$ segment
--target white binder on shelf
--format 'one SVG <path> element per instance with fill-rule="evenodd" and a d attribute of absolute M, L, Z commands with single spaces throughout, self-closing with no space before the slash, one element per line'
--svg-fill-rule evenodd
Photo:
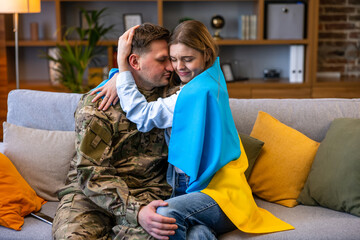
<path fill-rule="evenodd" d="M 289 78 L 289 82 L 292 83 L 303 83 L 304 81 L 304 45 L 291 45 L 290 48 L 290 62 L 289 67 L 290 65 Z"/>
<path fill-rule="evenodd" d="M 297 48 L 297 58 L 298 56 L 297 67 L 298 75 L 297 77 L 298 83 L 303 83 L 304 81 L 304 59 L 305 49 L 304 45 L 298 45 Z"/>

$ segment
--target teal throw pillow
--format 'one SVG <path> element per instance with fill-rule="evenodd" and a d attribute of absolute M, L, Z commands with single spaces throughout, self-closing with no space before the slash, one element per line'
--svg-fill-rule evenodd
<path fill-rule="evenodd" d="M 332 209 L 349 213 L 360 217 L 360 119 L 341 118 L 333 121 L 326 135 L 325 139 L 321 142 L 305 185 L 297 200 L 300 203 L 307 205 L 318 205 Z"/>

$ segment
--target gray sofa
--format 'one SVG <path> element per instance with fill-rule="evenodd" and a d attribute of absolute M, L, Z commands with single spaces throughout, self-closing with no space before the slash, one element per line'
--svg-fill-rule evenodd
<path fill-rule="evenodd" d="M 325 136 L 326 132 L 334 118 L 348 117 L 353 118 L 360 118 L 360 99 L 229 99 L 234 119 L 239 132 L 250 134 L 259 110 L 267 112 L 287 125 L 298 130 L 319 143 Z M 289 231 L 270 234 L 246 234 L 237 230 L 221 236 L 221 240 L 244 239 L 255 239 L 259 240 L 268 239 L 339 239 L 343 240 L 360 239 L 360 218 L 346 213 L 335 211 L 321 207 L 314 207 L 301 205 L 291 208 L 256 199 L 259 206 L 268 210 L 278 217 L 293 225 L 297 229 Z M 8 97 L 8 109 L 7 122 L 20 126 L 40 129 L 70 131 L 74 129 L 73 113 L 81 95 L 77 94 L 44 92 L 27 90 L 13 90 Z M 27 216 L 21 231 L 15 231 L 0 226 L 0 239 L 51 239 L 51 226 L 34 218 Z M 41 211 L 49 215 L 54 216 L 58 202 L 48 202 L 43 207 Z M 0 151 L 3 152 L 3 143 L 0 143 Z"/>

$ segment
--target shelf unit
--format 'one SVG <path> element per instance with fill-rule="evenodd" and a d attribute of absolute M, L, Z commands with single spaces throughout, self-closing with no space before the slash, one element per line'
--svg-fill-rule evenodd
<path fill-rule="evenodd" d="M 80 21 L 79 12 L 81 7 L 90 10 L 108 7 L 107 14 L 103 21 L 107 24 L 116 24 L 113 32 L 98 44 L 108 56 L 104 58 L 104 65 L 111 67 L 113 60 L 113 50 L 117 43 L 117 38 L 124 31 L 122 14 L 127 13 L 142 13 L 143 21 L 156 23 L 171 30 L 177 25 L 179 18 L 190 17 L 202 21 L 209 29 L 213 33 L 210 23 L 211 17 L 218 14 L 225 18 L 225 25 L 221 33 L 223 39 L 216 41 L 220 47 L 220 56 L 221 62 L 231 62 L 235 60 L 243 64 L 243 68 L 249 71 L 249 80 L 245 81 L 228 82 L 229 97 L 242 98 L 299 98 L 322 97 L 360 97 L 360 79 L 342 79 L 336 82 L 316 79 L 317 63 L 319 4 L 319 0 L 303 0 L 306 4 L 305 21 L 305 38 L 298 40 L 269 40 L 264 37 L 266 3 L 275 1 L 267 0 L 227 0 L 223 1 L 207 0 L 125 0 L 42 0 L 42 12 L 37 14 L 19 14 L 20 79 L 20 88 L 54 91 L 67 91 L 63 88 L 52 86 L 49 81 L 48 66 L 47 60 L 38 56 L 41 51 L 46 52 L 48 48 L 61 44 L 64 32 L 61 27 L 78 26 Z M 6 100 L 8 92 L 15 88 L 14 52 L 14 35 L 12 31 L 12 14 L 0 15 L 0 120 L 4 122 L 6 113 Z M 304 82 L 296 84 L 290 83 L 288 77 L 289 51 L 290 45 L 305 45 Z M 242 40 L 238 38 L 239 16 L 243 14 L 257 14 L 257 35 L 255 40 Z M 282 79 L 263 80 L 261 72 L 264 68 L 282 68 Z M 39 22 L 39 40 L 35 41 L 30 40 L 30 22 Z M 77 39 L 69 41 L 74 43 Z"/>
<path fill-rule="evenodd" d="M 105 21 L 113 23 L 117 22 L 117 27 L 113 34 L 107 37 L 108 40 L 101 41 L 99 45 L 107 49 L 107 59 L 105 64 L 112 68 L 113 56 L 113 49 L 117 42 L 117 37 L 123 32 L 122 13 L 137 12 L 142 13 L 144 21 L 153 22 L 172 30 L 177 24 L 179 19 L 185 17 L 191 17 L 202 21 L 211 31 L 210 20 L 214 14 L 224 15 L 226 23 L 222 31 L 223 39 L 219 41 L 221 62 L 231 62 L 235 60 L 250 62 L 251 66 L 244 65 L 253 71 L 249 73 L 250 81 L 229 83 L 229 91 L 233 93 L 238 85 L 244 88 L 249 92 L 246 96 L 252 97 L 253 88 L 281 88 L 287 82 L 282 79 L 277 81 L 259 81 L 264 68 L 270 68 L 274 63 L 258 62 L 258 59 L 262 59 L 262 48 L 269 52 L 276 47 L 282 54 L 282 61 L 288 62 L 288 49 L 290 44 L 300 44 L 306 46 L 305 78 L 303 84 L 296 84 L 296 88 L 308 88 L 311 83 L 312 67 L 316 62 L 314 38 L 316 34 L 314 12 L 317 0 L 305 0 L 308 10 L 305 15 L 307 24 L 305 39 L 297 40 L 269 40 L 264 38 L 264 17 L 265 5 L 268 0 L 229 0 L 225 1 L 205 0 L 197 0 L 193 1 L 185 0 L 138 0 L 132 1 L 114 0 L 110 1 L 82 0 L 42 0 L 42 13 L 34 14 L 20 15 L 19 43 L 20 53 L 20 85 L 31 87 L 33 82 L 37 84 L 41 83 L 45 86 L 47 81 L 49 90 L 55 90 L 48 80 L 47 59 L 33 58 L 41 51 L 45 52 L 47 48 L 53 47 L 62 42 L 64 31 L 59 29 L 63 26 L 78 25 L 80 6 L 89 10 L 108 7 L 110 17 Z M 14 70 L 13 57 L 14 43 L 12 31 L 12 18 L 8 14 L 5 18 L 5 44 L 7 68 L 6 76 L 9 88 L 12 88 L 14 79 Z M 257 38 L 253 40 L 242 40 L 237 38 L 238 26 L 238 18 L 239 14 L 257 14 Z M 44 28 L 42 33 L 40 29 L 40 41 L 30 41 L 29 26 L 32 21 L 38 22 Z M 250 48 L 254 48 L 247 53 L 245 59 L 237 59 L 236 53 L 240 57 L 244 51 Z M 282 70 L 283 77 L 289 78 L 286 64 Z M 249 60 L 246 58 L 253 55 L 251 51 L 255 52 L 257 56 Z M 279 97 L 292 97 L 288 93 L 287 95 Z M 300 97 L 312 97 L 307 94 Z M 276 57 L 276 49 L 272 54 Z M 282 66 L 279 62 L 275 67 Z M 32 67 L 28 64 L 31 59 Z M 291 90 L 295 86 L 289 86 Z"/>

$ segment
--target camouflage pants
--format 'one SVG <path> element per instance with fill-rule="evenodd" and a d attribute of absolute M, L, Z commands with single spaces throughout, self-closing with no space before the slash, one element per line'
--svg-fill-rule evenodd
<path fill-rule="evenodd" d="M 93 203 L 84 195 L 80 193 L 72 193 L 64 196 L 61 200 L 57 210 L 52 229 L 54 239 L 57 240 L 69 239 L 74 240 L 87 240 L 96 239 L 107 240 L 111 239 L 120 240 L 147 240 L 154 239 L 149 235 L 148 235 L 142 227 L 133 228 L 119 225 L 115 225 L 115 218 L 105 211 Z"/>

